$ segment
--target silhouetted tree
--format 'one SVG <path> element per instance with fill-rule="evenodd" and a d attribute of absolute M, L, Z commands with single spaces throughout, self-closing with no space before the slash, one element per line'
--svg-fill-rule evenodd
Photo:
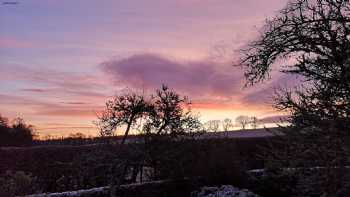
<path fill-rule="evenodd" d="M 317 181 L 307 181 L 310 176 L 302 174 L 299 181 L 301 185 L 307 183 L 313 185 L 308 187 L 308 196 L 315 192 L 320 196 L 341 196 L 350 193 L 346 188 L 349 174 L 345 167 L 349 158 L 350 152 L 345 140 L 349 137 L 350 125 L 350 4 L 348 0 L 292 0 L 276 17 L 267 21 L 260 38 L 250 44 L 248 48 L 243 51 L 245 55 L 241 63 L 246 69 L 245 75 L 249 84 L 254 84 L 268 78 L 273 65 L 283 61 L 287 64 L 279 67 L 282 72 L 296 75 L 301 77 L 305 84 L 297 89 L 289 91 L 282 90 L 278 94 L 276 105 L 277 109 L 288 111 L 292 114 L 291 125 L 282 131 L 285 135 L 283 144 L 287 145 L 287 148 L 268 155 L 273 156 L 270 161 L 279 161 L 281 165 L 293 167 L 306 167 L 321 166 L 325 167 L 324 172 L 319 174 Z M 299 195 L 306 195 L 303 190 L 299 189 Z"/>
<path fill-rule="evenodd" d="M 251 128 L 256 129 L 258 127 L 259 121 L 258 123 L 258 118 L 254 116 L 249 119 L 251 119 L 250 122 Z"/>
<path fill-rule="evenodd" d="M 223 120 L 222 123 L 222 127 L 224 131 L 226 131 L 231 130 L 229 129 L 233 127 L 233 125 L 232 120 L 228 118 L 227 118 Z"/>
<path fill-rule="evenodd" d="M 116 96 L 113 100 L 108 101 L 106 104 L 106 108 L 98 118 L 99 120 L 98 124 L 101 130 L 101 135 L 105 135 L 108 136 L 112 135 L 117 128 L 122 126 L 126 126 L 123 139 L 122 138 L 121 144 L 124 144 L 129 133 L 131 128 L 137 123 L 138 119 L 144 117 L 148 110 L 148 104 L 143 95 L 133 92 L 129 92 L 124 94 Z"/>
<path fill-rule="evenodd" d="M 32 125 L 27 125 L 23 119 L 21 118 L 17 118 L 13 120 L 12 127 L 12 135 L 16 138 L 18 143 L 25 145 L 27 145 L 31 144 L 35 135 L 34 133 L 34 129 Z"/>
<path fill-rule="evenodd" d="M 241 115 L 242 116 L 239 116 L 235 119 L 236 123 L 240 125 L 243 130 L 245 130 L 247 125 L 250 123 L 251 119 L 249 116 L 245 116 Z"/>
<path fill-rule="evenodd" d="M 219 130 L 220 124 L 221 121 L 219 120 L 210 120 L 206 122 L 204 126 L 205 126 L 206 131 L 211 132 L 217 132 Z"/>
<path fill-rule="evenodd" d="M 154 134 L 161 135 L 166 134 L 170 135 L 174 137 L 185 134 L 196 132 L 201 129 L 201 124 L 198 119 L 198 117 L 193 114 L 191 110 L 191 103 L 187 97 L 182 97 L 176 92 L 171 90 L 164 84 L 160 90 L 156 90 L 156 94 L 151 96 L 151 102 L 147 119 L 145 124 L 142 130 L 147 134 Z"/>
<path fill-rule="evenodd" d="M 0 115 L 0 145 L 5 146 L 3 145 L 8 145 L 9 141 L 12 141 L 11 138 L 10 128 L 8 124 L 8 120 L 7 118 Z"/>
<path fill-rule="evenodd" d="M 9 118 L 4 117 L 0 114 L 0 127 L 8 127 L 9 120 L 7 119 Z"/>

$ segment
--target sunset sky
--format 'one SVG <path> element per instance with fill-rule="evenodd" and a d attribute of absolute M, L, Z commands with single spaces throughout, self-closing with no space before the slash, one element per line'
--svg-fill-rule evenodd
<path fill-rule="evenodd" d="M 275 74 L 271 80 L 253 87 L 245 88 L 242 68 L 232 66 L 239 57 L 239 49 L 258 36 L 265 19 L 273 16 L 286 5 L 287 0 L 103 0 L 25 0 L 9 1 L 0 0 L 0 113 L 8 118 L 21 117 L 29 123 L 35 125 L 39 134 L 64 135 L 68 133 L 83 132 L 89 135 L 98 134 L 92 122 L 96 119 L 96 112 L 103 110 L 104 103 L 119 91 L 127 87 L 152 91 L 163 83 L 182 94 L 189 96 L 194 101 L 194 110 L 200 113 L 203 121 L 214 119 L 234 118 L 238 115 L 256 116 L 267 121 L 280 114 L 271 107 L 273 87 L 286 85 L 293 78 L 280 74 Z M 3 2 L 18 2 L 16 5 Z"/>

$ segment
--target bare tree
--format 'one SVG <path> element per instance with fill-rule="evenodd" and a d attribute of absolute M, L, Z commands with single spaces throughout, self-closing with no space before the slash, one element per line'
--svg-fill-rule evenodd
<path fill-rule="evenodd" d="M 223 120 L 222 123 L 222 127 L 224 131 L 228 131 L 233 127 L 233 123 L 231 119 L 227 118 Z"/>
<path fill-rule="evenodd" d="M 239 116 L 235 119 L 236 123 L 240 125 L 243 131 L 244 130 L 245 130 L 247 125 L 249 124 L 251 120 L 249 116 L 246 116 L 242 115 L 240 116 Z"/>
<path fill-rule="evenodd" d="M 123 139 L 122 138 L 121 144 L 124 144 L 129 133 L 131 128 L 137 123 L 137 120 L 144 117 L 148 110 L 148 104 L 143 95 L 132 92 L 130 92 L 117 96 L 112 100 L 108 101 L 106 104 L 106 108 L 98 118 L 99 119 L 98 126 L 100 127 L 102 135 L 112 135 L 117 128 L 122 126 L 126 126 Z"/>
<path fill-rule="evenodd" d="M 9 118 L 3 117 L 0 113 L 0 126 L 4 127 L 8 127 L 9 120 L 7 119 Z"/>
<path fill-rule="evenodd" d="M 217 132 L 219 130 L 220 124 L 221 121 L 219 120 L 210 120 L 206 122 L 204 126 L 205 126 L 205 129 L 209 132 Z"/>
<path fill-rule="evenodd" d="M 201 124 L 198 119 L 198 117 L 193 114 L 191 110 L 191 103 L 187 97 L 183 97 L 174 91 L 170 90 L 166 85 L 163 85 L 162 88 L 156 91 L 156 94 L 151 96 L 151 102 L 148 114 L 147 120 L 143 128 L 145 133 L 151 133 L 159 135 L 166 134 L 176 137 L 176 136 L 199 131 L 201 128 Z"/>
<path fill-rule="evenodd" d="M 350 6 L 349 0 L 293 0 L 275 17 L 267 21 L 260 38 L 250 44 L 247 49 L 243 50 L 244 56 L 241 63 L 246 69 L 245 75 L 249 84 L 254 84 L 268 78 L 273 64 L 288 61 L 279 67 L 283 73 L 294 74 L 301 77 L 305 85 L 293 90 L 283 90 L 278 93 L 276 103 L 276 108 L 291 113 L 290 126 L 281 130 L 285 135 L 283 145 L 288 146 L 280 151 L 271 151 L 271 161 L 280 161 L 281 165 L 292 167 L 299 167 L 325 166 L 325 171 L 314 181 L 308 181 L 314 185 L 307 188 L 312 189 L 319 196 L 339 196 L 348 194 L 349 173 L 344 166 L 350 157 L 349 149 L 344 139 L 349 136 L 350 126 Z M 302 174 L 299 181 L 304 184 L 310 176 Z M 303 190 L 298 190 L 300 196 L 306 195 Z M 317 183 L 319 187 L 314 187 Z"/>
<path fill-rule="evenodd" d="M 251 128 L 256 129 L 258 127 L 259 121 L 258 123 L 258 118 L 254 116 L 252 118 L 251 116 L 251 121 L 250 122 Z"/>

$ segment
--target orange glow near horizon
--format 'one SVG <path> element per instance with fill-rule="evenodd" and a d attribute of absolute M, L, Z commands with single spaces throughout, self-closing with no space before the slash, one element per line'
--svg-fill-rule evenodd
<path fill-rule="evenodd" d="M 34 121 L 32 122 L 27 122 L 34 124 L 37 133 L 41 138 L 49 136 L 54 138 L 65 137 L 75 133 L 82 133 L 87 136 L 97 136 L 99 135 L 97 127 L 95 126 L 93 122 L 98 120 L 96 114 L 88 111 L 83 115 L 79 113 L 75 114 L 59 114 L 64 118 L 60 120 L 64 122 L 60 124 L 56 123 L 47 123 L 47 121 L 44 123 Z M 274 111 L 271 107 L 261 106 L 245 108 L 244 106 L 240 107 L 235 105 L 224 104 L 224 105 L 209 103 L 211 104 L 194 103 L 192 109 L 194 114 L 199 114 L 200 121 L 203 123 L 210 120 L 222 120 L 226 118 L 232 119 L 233 123 L 238 115 L 255 116 L 261 119 L 266 117 L 277 116 L 282 115 Z M 269 127 L 276 126 L 276 123 L 271 122 L 259 126 L 263 127 L 264 126 Z M 122 128 L 117 130 L 117 134 L 119 135 L 123 133 Z M 232 129 L 237 130 L 240 128 L 237 126 Z M 56 116 L 57 118 L 57 114 L 50 114 Z"/>

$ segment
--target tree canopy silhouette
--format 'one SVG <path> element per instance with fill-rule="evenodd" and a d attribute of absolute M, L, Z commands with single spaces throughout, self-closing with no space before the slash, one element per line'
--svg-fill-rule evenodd
<path fill-rule="evenodd" d="M 245 131 L 247 124 L 248 126 L 251 121 L 251 118 L 248 116 L 240 115 L 242 116 L 239 116 L 235 119 L 236 123 L 240 125 L 243 131 L 244 129 Z"/>
<path fill-rule="evenodd" d="M 206 131 L 211 132 L 217 132 L 219 131 L 220 123 L 222 121 L 218 120 L 211 120 L 207 121 L 204 125 L 204 126 L 206 130 Z"/>
<path fill-rule="evenodd" d="M 107 135 L 111 135 L 115 130 L 115 129 L 124 125 L 126 126 L 123 139 L 121 143 L 124 144 L 131 128 L 137 128 L 145 134 L 167 135 L 176 136 L 199 131 L 201 129 L 201 125 L 197 117 L 192 112 L 190 107 L 191 103 L 187 97 L 182 97 L 174 91 L 170 90 L 167 86 L 163 85 L 160 89 L 156 90 L 156 94 L 147 96 L 133 92 L 128 92 L 118 96 L 106 103 L 106 108 L 99 117 L 99 122 L 97 123 L 101 128 L 102 134 Z"/>
<path fill-rule="evenodd" d="M 156 90 L 156 94 L 151 96 L 151 100 L 148 117 L 144 126 L 143 131 L 146 133 L 151 133 L 159 135 L 162 134 L 169 134 L 175 137 L 179 135 L 187 134 L 199 131 L 201 128 L 201 124 L 198 119 L 198 117 L 193 114 L 191 108 L 191 103 L 187 97 L 183 97 L 174 91 L 170 90 L 167 86 L 163 85 L 160 90 Z"/>
<path fill-rule="evenodd" d="M 231 119 L 227 118 L 223 120 L 222 123 L 222 127 L 224 131 L 228 131 L 233 127 L 233 123 Z"/>
<path fill-rule="evenodd" d="M 98 125 L 100 126 L 102 136 L 107 135 L 107 136 L 112 135 L 117 128 L 126 125 L 126 127 L 123 138 L 121 144 L 124 144 L 129 133 L 131 128 L 136 124 L 138 119 L 142 118 L 145 114 L 148 108 L 148 104 L 145 99 L 145 98 L 142 94 L 138 94 L 134 92 L 128 92 L 121 95 L 117 96 L 112 100 L 106 102 L 106 110 L 102 112 L 102 115 L 98 117 L 99 119 Z"/>
<path fill-rule="evenodd" d="M 345 187 L 344 177 L 346 174 L 344 169 L 350 155 L 345 140 L 349 136 L 350 126 L 350 4 L 348 0 L 292 0 L 277 16 L 267 21 L 262 31 L 262 35 L 242 51 L 244 55 L 241 63 L 245 68 L 245 75 L 247 79 L 247 85 L 252 85 L 269 78 L 272 70 L 277 67 L 281 72 L 298 75 L 306 84 L 292 90 L 283 90 L 278 92 L 276 103 L 277 109 L 288 111 L 292 114 L 291 121 L 291 126 L 283 130 L 286 136 L 284 143 L 288 145 L 286 151 L 273 154 L 274 160 L 283 161 L 284 165 L 296 167 L 304 166 L 321 166 L 328 167 L 326 173 L 317 178 L 318 184 L 326 187 L 312 187 L 318 189 L 320 193 L 326 196 L 333 194 L 340 196 Z M 334 173 L 341 170 L 343 173 Z M 302 177 L 303 181 L 307 179 Z"/>

